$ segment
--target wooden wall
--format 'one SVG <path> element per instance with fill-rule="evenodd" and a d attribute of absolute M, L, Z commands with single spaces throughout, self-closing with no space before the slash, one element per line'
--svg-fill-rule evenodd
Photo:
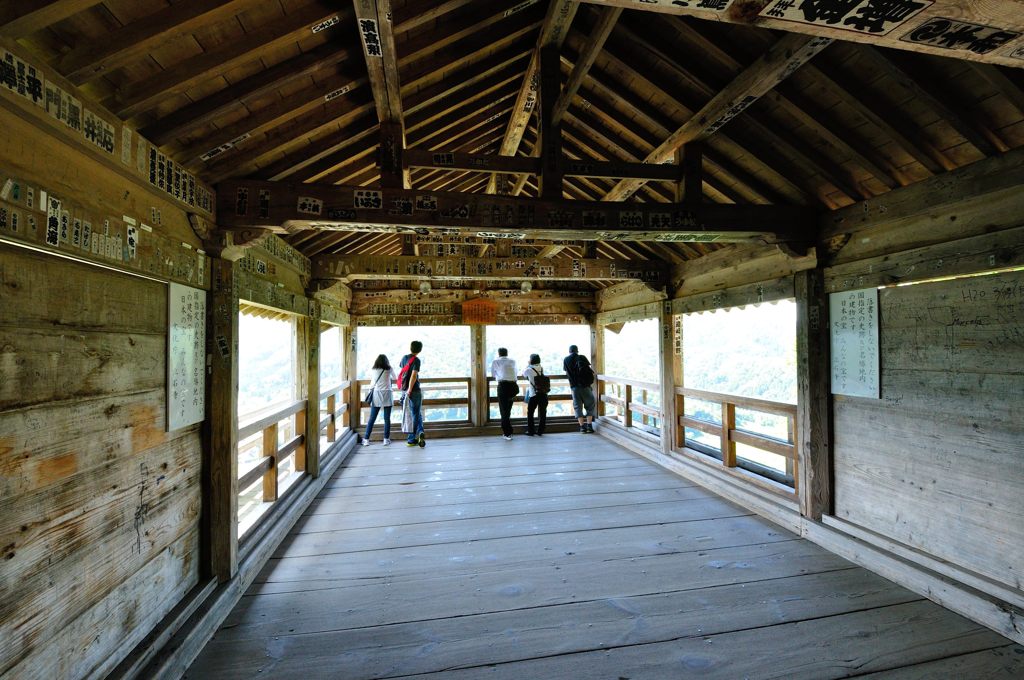
<path fill-rule="evenodd" d="M 881 400 L 835 397 L 836 516 L 1016 589 L 1022 589 L 1024 564 L 1024 325 L 1024 272 L 1018 271 L 995 276 L 975 277 L 880 290 Z"/>
<path fill-rule="evenodd" d="M 198 582 L 201 451 L 199 425 L 165 433 L 166 284 L 0 243 L 0 373 L 0 542 L 2 557 L 0 592 L 0 675 L 22 678 L 103 677 Z"/>

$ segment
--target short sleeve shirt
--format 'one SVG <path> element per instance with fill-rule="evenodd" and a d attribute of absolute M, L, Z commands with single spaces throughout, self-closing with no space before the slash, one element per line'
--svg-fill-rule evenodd
<path fill-rule="evenodd" d="M 410 359 L 413 362 L 409 370 L 410 377 L 413 371 L 419 373 L 421 365 L 421 360 L 417 357 L 413 355 L 408 355 L 402 359 L 403 361 L 401 365 L 403 368 Z M 421 391 L 420 388 L 420 382 L 418 378 L 416 382 L 413 386 L 412 391 L 417 392 Z"/>

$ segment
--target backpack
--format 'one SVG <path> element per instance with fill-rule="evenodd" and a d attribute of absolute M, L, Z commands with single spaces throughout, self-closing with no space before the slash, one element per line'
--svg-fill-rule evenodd
<path fill-rule="evenodd" d="M 594 372 L 589 362 L 583 357 L 578 357 L 575 363 L 576 380 L 577 384 L 584 386 L 592 385 L 596 377 Z"/>
<path fill-rule="evenodd" d="M 533 385 L 535 392 L 539 395 L 547 395 L 550 390 L 550 378 L 542 373 L 538 373 L 534 376 Z"/>
<path fill-rule="evenodd" d="M 406 390 L 408 386 L 410 370 L 411 366 L 414 361 L 413 355 L 406 355 L 401 362 L 403 362 L 396 380 L 396 389 L 401 390 Z"/>

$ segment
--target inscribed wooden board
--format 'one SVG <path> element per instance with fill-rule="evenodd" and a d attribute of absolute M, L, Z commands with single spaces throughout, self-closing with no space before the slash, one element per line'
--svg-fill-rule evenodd
<path fill-rule="evenodd" d="M 880 398 L 879 381 L 878 289 L 865 289 L 830 294 L 832 394 Z"/>
<path fill-rule="evenodd" d="M 169 286 L 168 328 L 167 431 L 173 431 L 204 420 L 205 407 L 205 341 L 206 291 L 171 282 Z"/>

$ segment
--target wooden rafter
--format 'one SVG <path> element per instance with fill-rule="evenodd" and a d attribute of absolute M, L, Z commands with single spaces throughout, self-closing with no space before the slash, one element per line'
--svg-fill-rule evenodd
<path fill-rule="evenodd" d="M 825 38 L 810 38 L 800 35 L 790 35 L 781 39 L 751 66 L 740 74 L 697 112 L 691 118 L 645 158 L 646 163 L 665 163 L 682 144 L 701 139 L 712 134 L 791 74 L 829 44 L 832 40 Z M 622 180 L 602 199 L 606 201 L 621 200 L 631 195 L 643 182 L 639 180 Z"/>
<path fill-rule="evenodd" d="M 246 6 L 253 4 L 254 0 L 183 0 L 109 33 L 100 40 L 86 41 L 59 59 L 56 67 L 67 79 L 76 84 L 81 84 L 104 75 L 129 64 L 157 46 L 190 33 L 203 26 L 233 17 Z"/>
<path fill-rule="evenodd" d="M 102 0 L 8 0 L 0 5 L 0 37 L 17 38 L 29 35 L 61 21 L 102 2 Z"/>
<path fill-rule="evenodd" d="M 571 73 L 554 106 L 553 119 L 555 123 L 560 122 L 599 54 L 622 12 L 622 8 L 612 7 L 602 8 L 599 17 L 587 40 L 586 45 L 573 66 Z"/>
<path fill-rule="evenodd" d="M 966 5 L 959 0 L 935 0 L 931 2 L 912 2 L 864 8 L 858 2 L 839 7 L 779 0 L 758 3 L 749 10 L 735 11 L 736 1 L 715 3 L 713 8 L 708 8 L 709 3 L 652 2 L 648 0 L 584 0 L 592 4 L 688 16 L 720 22 L 742 24 L 817 37 L 863 43 L 900 50 L 993 63 L 1016 68 L 1024 67 L 1020 59 L 1010 55 L 1019 43 L 1013 40 L 1024 32 L 1024 14 L 1015 0 L 1002 0 Z M 954 40 L 952 50 L 941 38 L 944 32 L 937 26 L 925 27 L 931 20 L 964 21 L 976 27 L 970 39 Z M 981 36 L 995 35 L 983 42 Z"/>
<path fill-rule="evenodd" d="M 542 47 L 549 46 L 560 47 L 568 31 L 579 5 L 578 0 L 551 0 L 532 56 L 524 76 L 499 153 L 503 155 L 512 156 L 516 155 L 520 142 L 536 106 L 539 85 L 540 63 L 540 51 Z M 487 188 L 487 193 L 494 193 L 497 187 L 497 176 L 493 174 Z"/>

